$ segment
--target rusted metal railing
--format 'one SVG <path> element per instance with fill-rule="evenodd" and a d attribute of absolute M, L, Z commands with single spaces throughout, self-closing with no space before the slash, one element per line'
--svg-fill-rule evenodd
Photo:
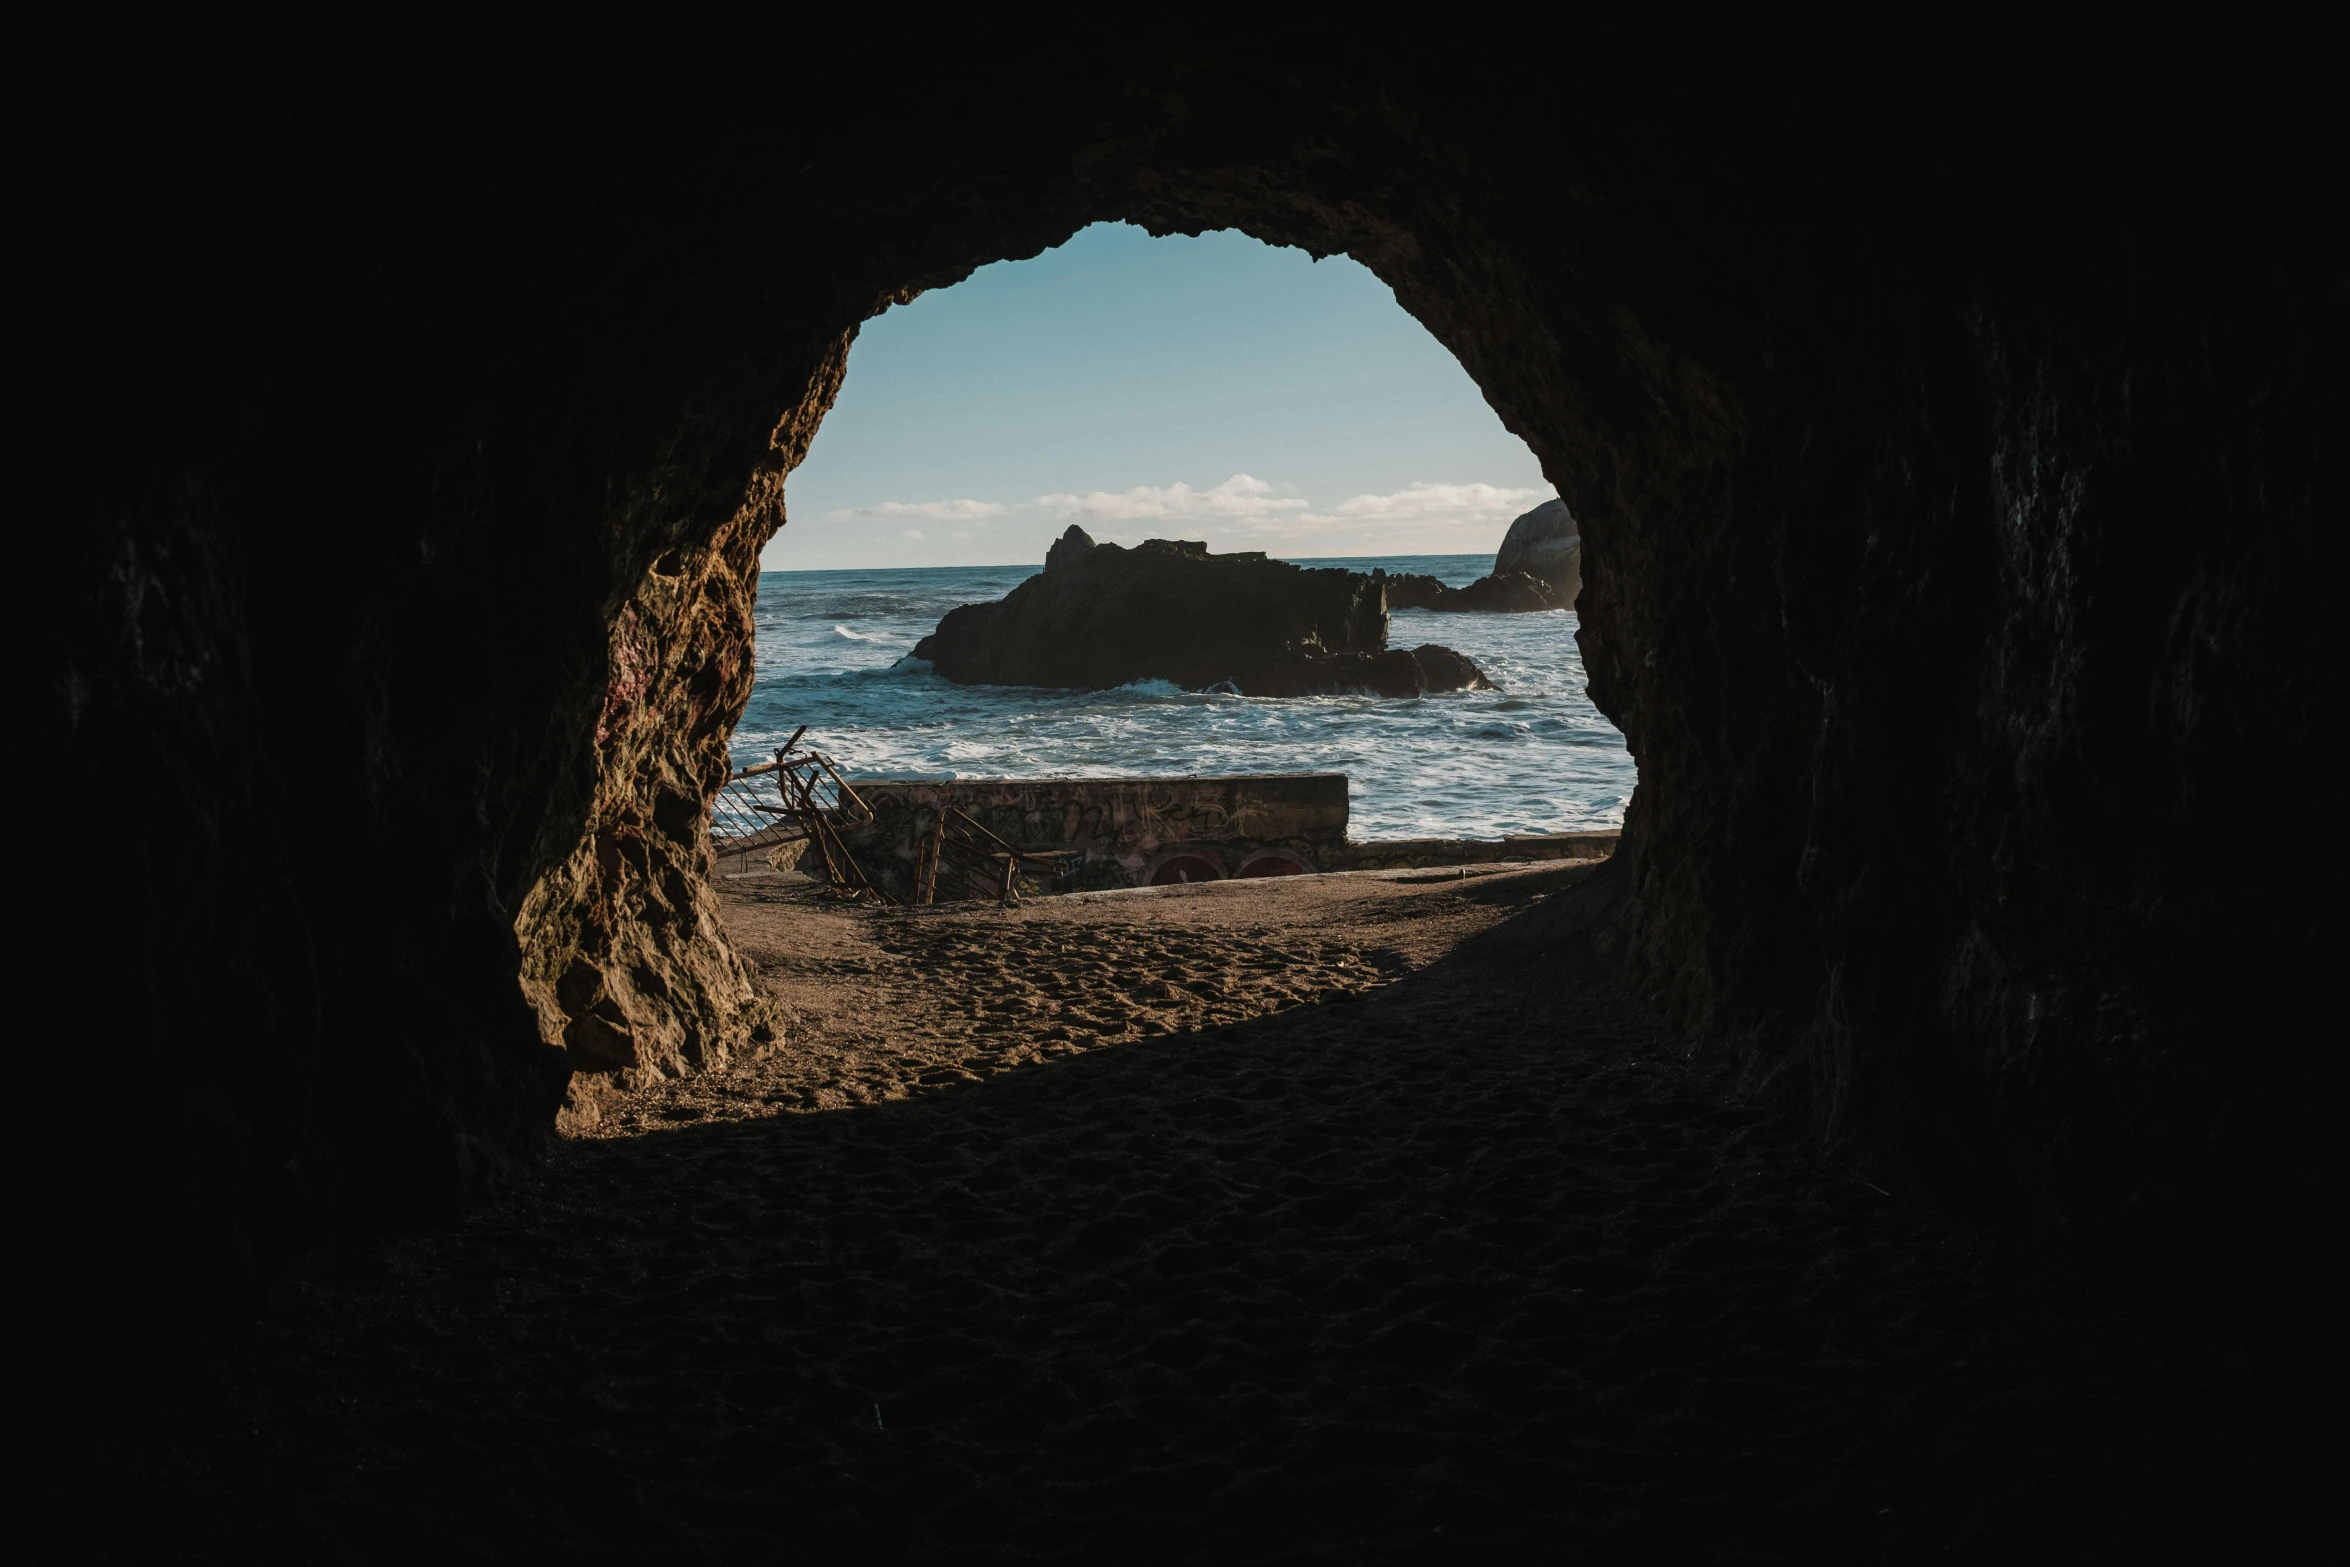
<path fill-rule="evenodd" d="M 766 852 L 794 843 L 807 843 L 825 882 L 837 893 L 859 901 L 894 902 L 867 876 L 841 836 L 873 822 L 874 813 L 828 758 L 816 750 L 797 750 L 804 724 L 769 761 L 733 773 L 712 802 L 711 837 L 713 852 L 720 857 Z"/>
<path fill-rule="evenodd" d="M 1062 852 L 1022 851 L 956 807 L 941 805 L 931 831 L 918 841 L 913 902 L 924 905 L 938 901 L 942 874 L 961 881 L 967 896 L 975 900 L 993 898 L 1000 906 L 1014 900 L 1020 868 L 1024 863 L 1057 861 L 1066 857 Z"/>
<path fill-rule="evenodd" d="M 956 895 L 1006 905 L 1014 900 L 1022 865 L 1064 860 L 1066 851 L 1022 851 L 959 809 L 941 804 L 931 828 L 916 839 L 912 880 L 903 897 L 894 896 L 859 863 L 843 835 L 874 824 L 875 812 L 820 751 L 799 749 L 804 724 L 769 761 L 732 773 L 711 804 L 711 845 L 717 858 L 767 853 L 791 844 L 807 844 L 798 864 L 843 897 L 884 905 L 927 905 Z"/>

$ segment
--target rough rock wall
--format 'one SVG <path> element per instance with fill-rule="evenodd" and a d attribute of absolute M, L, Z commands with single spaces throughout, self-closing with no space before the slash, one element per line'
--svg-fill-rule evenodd
<path fill-rule="evenodd" d="M 2345 251 L 2339 224 L 2297 201 L 2298 173 L 2237 157 L 2232 106 L 2177 119 L 2149 98 L 2092 131 L 2045 107 L 2000 103 L 1928 130 L 1887 112 L 1869 133 L 1810 143 L 1764 138 L 1678 196 L 1681 236 L 1769 266 L 1706 280 L 1625 269 L 1620 308 L 1701 375 L 1727 416 L 1710 463 L 1661 476 L 1646 465 L 1707 451 L 1703 396 L 1616 451 L 1638 454 L 1596 493 L 1554 473 L 1588 521 L 1584 637 L 1595 693 L 1631 736 L 1643 777 L 1627 835 L 1636 887 L 1621 946 L 1634 971 L 1691 1031 L 1745 1051 L 1753 1081 L 1813 1110 L 1833 1135 L 1953 1194 L 2035 1213 L 2082 1243 L 2190 1259 L 2205 1286 L 2239 1287 L 2218 1257 L 2293 1265 L 2307 1215 L 2340 1204 L 2343 1172 L 2313 1111 L 2339 1090 L 2316 974 L 2343 921 L 2317 887 L 2340 872 L 2343 844 L 2317 738 L 2345 700 L 2343 655 L 2317 632 L 2338 603 L 2346 484 L 2340 439 Z M 1888 198 L 1780 203 L 1790 153 L 1804 153 L 1806 182 Z"/>
<path fill-rule="evenodd" d="M 780 482 L 753 486 L 753 496 L 708 543 L 669 550 L 648 569 L 614 619 L 608 682 L 594 732 L 595 783 L 584 832 L 523 897 L 515 924 L 522 951 L 521 986 L 547 1044 L 563 1051 L 570 1068 L 563 1121 L 592 1123 L 606 1095 L 688 1072 L 723 1068 L 741 1047 L 773 1044 L 780 1035 L 776 1011 L 731 949 L 719 920 L 705 826 L 710 800 L 730 772 L 727 737 L 750 694 L 758 551 L 781 521 Z"/>
<path fill-rule="evenodd" d="M 685 1070 L 754 1044 L 766 1020 L 710 918 L 697 827 L 746 685 L 749 570 L 862 319 L 893 301 L 1119 216 L 1168 232 L 1223 226 L 1364 261 L 1459 358 L 1583 523 L 1582 639 L 1595 693 L 1639 755 L 1623 954 L 1652 994 L 1843 1138 L 2107 1234 L 2260 1203 L 2289 1218 L 2339 1182 L 2311 1116 L 2332 1059 L 2309 1022 L 2341 921 L 2313 891 L 2342 869 L 2321 745 L 2342 707 L 2338 620 L 2343 249 L 2288 174 L 2232 165 L 2198 118 L 2157 139 L 2083 133 L 1976 59 L 1829 71 L 1851 51 L 1593 30 L 1539 59 L 1429 70 L 1427 45 L 1296 49 L 1312 69 L 1111 50 L 972 71 L 969 51 L 910 49 L 888 97 L 772 77 L 789 40 L 734 37 L 524 63 L 492 81 L 327 82 L 300 104 L 129 92 L 91 157 L 112 199 L 67 234 L 31 296 L 53 302 L 23 514 L 38 519 L 35 745 L 75 781 L 62 809 L 107 826 L 97 854 L 62 832 L 33 845 L 57 994 L 109 1003 L 60 1038 L 117 1040 L 110 1160 L 48 1159 L 46 1204 L 67 1230 L 119 1239 L 91 1287 L 134 1302 L 197 1294 L 324 1224 L 442 1212 L 551 1123 L 568 1081 Z M 2155 125 L 2148 104 L 2118 104 L 2099 123 Z M 32 198 L 80 211 L 71 179 Z"/>

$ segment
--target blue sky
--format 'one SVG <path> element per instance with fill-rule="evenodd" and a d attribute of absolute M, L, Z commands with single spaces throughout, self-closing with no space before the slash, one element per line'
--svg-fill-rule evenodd
<path fill-rule="evenodd" d="M 1460 366 L 1359 263 L 1271 247 L 1234 232 L 1156 239 L 1131 226 L 1102 224 L 1032 261 L 1000 263 L 867 322 L 852 350 L 842 394 L 786 488 L 788 525 L 763 552 L 767 569 L 1033 563 L 1073 520 L 1098 539 L 1203 538 L 1217 551 L 1259 549 L 1281 556 L 1491 552 L 1514 516 L 1552 495 L 1527 447 L 1507 433 Z"/>

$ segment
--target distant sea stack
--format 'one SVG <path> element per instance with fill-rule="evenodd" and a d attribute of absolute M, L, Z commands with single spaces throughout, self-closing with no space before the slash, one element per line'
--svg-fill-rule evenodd
<path fill-rule="evenodd" d="M 1544 583 L 1563 607 L 1573 607 L 1581 591 L 1579 529 L 1563 500 L 1553 498 L 1514 520 L 1498 552 L 1494 567 L 1495 577 L 1518 572 Z"/>
<path fill-rule="evenodd" d="M 1131 549 L 1096 542 L 1075 525 L 1050 549 L 1045 570 L 994 603 L 958 606 L 913 651 L 943 677 L 958 683 L 1096 690 L 1159 679 L 1192 691 L 1224 686 L 1243 695 L 1269 697 L 1362 693 L 1394 697 L 1492 686 L 1469 658 L 1440 646 L 1389 650 L 1386 580 L 1341 569 L 1308 569 L 1253 553 L 1211 555 L 1200 542 L 1151 540 Z"/>
<path fill-rule="evenodd" d="M 1563 500 L 1553 499 L 1514 520 L 1496 557 L 1492 573 L 1461 589 L 1452 589 L 1433 576 L 1415 574 L 1388 578 L 1389 608 L 1419 608 L 1445 612 L 1522 612 L 1573 608 L 1580 591 L 1580 544 L 1576 525 Z"/>

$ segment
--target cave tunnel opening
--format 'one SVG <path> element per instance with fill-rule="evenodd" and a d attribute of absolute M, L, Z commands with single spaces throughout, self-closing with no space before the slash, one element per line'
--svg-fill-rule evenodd
<path fill-rule="evenodd" d="M 1094 224 L 1038 258 L 983 267 L 965 281 L 892 307 L 859 330 L 838 398 L 785 490 L 791 520 L 762 550 L 756 604 L 757 678 L 732 738 L 733 761 L 751 767 L 803 732 L 858 778 L 1097 778 L 1343 772 L 1351 782 L 1344 821 L 1319 858 L 1339 870 L 1353 838 L 1469 839 L 1617 830 L 1633 776 L 1620 734 L 1590 704 L 1573 636 L 1573 523 L 1524 444 L 1503 429 L 1467 375 L 1368 271 L 1341 255 L 1320 260 L 1230 232 L 1153 237 L 1128 224 Z M 1082 545 L 1196 537 L 1211 555 L 1258 554 L 1320 571 L 1384 572 L 1391 585 L 1386 646 L 1442 643 L 1460 650 L 1498 688 L 1410 699 L 1358 692 L 1242 700 L 1232 666 L 1203 666 L 1177 687 L 1173 663 L 1100 672 L 1079 648 L 1063 651 L 1049 691 L 1006 669 L 944 677 L 923 667 L 918 648 L 957 604 L 992 601 L 1035 576 L 1056 538 L 1074 526 Z M 1435 614 L 1425 597 L 1442 580 L 1454 592 L 1490 575 L 1515 517 L 1550 529 L 1511 558 L 1549 574 L 1511 614 Z M 1175 634 L 1235 641 L 1229 584 L 1167 580 Z M 1164 851 L 1156 836 L 1127 845 L 1092 837 L 1058 884 L 1092 886 Z M 1257 850 L 1223 818 L 1192 831 L 1194 857 L 1232 873 Z M 1048 618 L 1061 641 L 1131 637 L 1132 615 L 1092 627 L 1062 610 Z M 1055 821 L 996 823 L 1011 839 L 1058 844 L 1076 805 L 1044 807 Z M 908 848 L 877 828 L 868 847 L 895 870 Z M 1269 636 L 1298 636 L 1277 593 Z M 1307 864 L 1304 843 L 1264 864 Z M 1346 626 L 1308 631 L 1337 643 Z"/>
<path fill-rule="evenodd" d="M 718 723 L 731 766 L 763 765 L 787 739 L 825 747 L 853 779 L 1052 776 L 1062 756 L 1091 776 L 1347 773 L 1340 837 L 1474 840 L 1619 829 L 1634 773 L 1622 736 L 1587 696 L 1571 585 L 1527 615 L 1438 615 L 1417 604 L 1394 611 L 1393 646 L 1444 640 L 1489 669 L 1499 688 L 1398 700 L 1358 688 L 1299 698 L 1242 699 L 1219 666 L 1190 681 L 1074 679 L 1058 694 L 1019 679 L 953 685 L 924 669 L 917 647 L 944 610 L 1022 583 L 1034 562 L 1072 522 L 1110 541 L 1200 535 L 1210 553 L 1269 554 L 1307 566 L 1462 586 L 1489 575 L 1511 520 L 1554 497 L 1535 454 L 1497 418 L 1486 394 L 1378 276 L 1340 251 L 1278 248 L 1237 228 L 1152 233 L 1131 223 L 1092 222 L 1031 258 L 977 266 L 943 288 L 886 290 L 795 418 L 766 526 L 740 602 L 706 629 L 727 669 L 752 675 L 727 690 L 733 713 L 674 706 L 685 685 L 616 639 L 598 743 L 641 701 L 668 727 L 641 742 L 656 753 L 702 743 Z M 564 892 L 542 883 L 520 910 L 525 982 L 547 1042 L 571 1062 L 564 1125 L 582 1129 L 609 1114 L 613 1095 L 710 1068 L 771 1040 L 770 1007 L 735 974 L 720 920 L 681 913 L 709 896 L 687 800 L 712 777 L 679 768 L 660 803 L 633 802 L 674 874 L 608 855 Z M 1156 886 L 1344 867 L 1346 843 L 1272 850 L 1209 826 L 1134 846 L 1125 878 Z M 852 879 L 904 898 L 884 841 Z M 581 901 L 604 909 L 642 899 L 649 918 L 582 918 Z M 808 868 L 796 847 L 734 876 Z M 674 551 L 647 573 L 662 594 L 684 569 Z M 622 612 L 625 638 L 662 613 L 651 603 Z"/>
<path fill-rule="evenodd" d="M 2311 1215 L 2342 1189 L 2319 993 L 2341 918 L 2309 891 L 2338 879 L 2341 839 L 2317 754 L 2342 706 L 2328 522 L 2342 512 L 2339 245 L 2278 165 L 2189 180 L 2228 155 L 2198 109 L 2139 138 L 2077 133 L 2022 96 L 1754 68 L 1728 45 L 1595 41 L 1566 96 L 1533 60 L 1448 78 L 1350 47 L 1303 76 L 1183 59 L 1054 80 L 1014 107 L 942 67 L 884 106 L 841 90 L 787 128 L 728 61 L 646 98 L 550 82 L 440 117 L 331 115 L 301 145 L 125 128 L 111 214 L 66 244 L 52 290 L 81 335 L 58 355 L 31 513 L 66 519 L 40 539 L 43 684 L 35 742 L 140 834 L 135 897 L 59 867 L 59 932 L 120 931 L 104 948 L 60 936 L 55 971 L 122 1000 L 124 1159 L 44 1188 L 62 1248 L 114 1236 L 92 1288 L 123 1315 L 231 1298 L 322 1232 L 448 1214 L 545 1135 L 574 1076 L 714 1068 L 776 1026 L 713 914 L 701 822 L 753 683 L 757 567 L 863 323 L 894 304 L 1113 221 L 1165 235 L 1230 231 L 1367 266 L 1460 365 L 1582 524 L 1581 648 L 1594 700 L 1640 759 L 1604 947 L 1673 1023 L 1857 1157 L 2208 1278 L 2307 1266 Z M 147 240 L 178 227 L 223 241 L 161 269 Z M 2172 852 L 2258 820 L 2227 854 Z"/>
<path fill-rule="evenodd" d="M 1627 826 L 1622 947 L 1629 970 L 1674 1020 L 1698 1035 L 1740 1042 L 1756 1089 L 1803 1107 L 1843 1145 L 1906 1175 L 2121 1231 L 2135 1214 L 2200 1210 L 2223 1230 L 2232 1179 L 2201 1160 L 2190 1177 L 2151 1153 L 2176 1124 L 2152 1107 L 2191 1078 L 2133 1068 L 2097 1087 L 2069 1068 L 2034 1066 L 2124 1031 L 2167 1032 L 2152 976 L 2121 988 L 2132 1023 L 2076 1007 L 2082 981 L 2067 966 L 2143 960 L 2090 954 L 2106 938 L 2014 919 L 2016 862 L 1972 813 L 2017 812 L 1994 836 L 2038 833 L 2030 879 L 2053 877 L 2086 899 L 2116 863 L 2115 817 L 2081 814 L 2095 797 L 2154 834 L 2187 796 L 2147 785 L 2146 745 L 2171 748 L 2152 775 L 2188 767 L 2187 739 L 2045 737 L 2019 748 L 2003 710 L 2077 702 L 2051 643 L 2091 635 L 2073 604 L 2051 600 L 2052 543 L 2016 520 L 2053 499 L 2018 463 L 2043 440 L 2047 389 L 2020 390 L 2016 362 L 1959 329 L 1833 329 L 1816 280 L 1760 304 L 1748 278 L 1658 283 L 1655 256 L 1552 223 L 1475 229 L 1423 187 L 1387 206 L 1310 195 L 1285 173 L 1177 185 L 1148 170 L 1029 241 L 985 243 L 937 274 L 888 272 L 877 307 L 1117 218 L 1158 234 L 1227 230 L 1365 264 L 1461 366 L 1554 488 L 1586 511 L 1590 579 L 1580 629 L 1593 697 L 1626 734 L 1646 781 Z M 737 518 L 779 523 L 786 464 L 801 460 L 846 366 L 847 339 L 826 347 L 802 400 L 787 405 Z M 2139 587 L 2205 615 L 2223 589 L 2173 562 L 2163 582 L 2140 538 L 2124 570 Z M 1818 333 L 1819 358 L 1793 374 L 1738 320 L 1741 309 Z M 2175 690 L 2163 647 L 2141 640 L 2105 678 Z M 1546 244 L 1609 262 L 1612 293 L 1545 269 Z M 670 1033 L 681 1065 L 729 1034 L 723 1008 Z M 2233 945 L 2197 915 L 2154 940 Z M 1946 279 L 1925 277 L 1886 310 L 1930 310 Z M 706 711 L 663 715 L 667 734 L 708 735 Z M 2137 480 L 2107 479 L 2115 508 L 2149 503 Z M 1740 206 L 1749 233 L 1793 221 Z M 1647 324 L 1669 318 L 1688 335 L 1670 342 Z M 2143 619 L 2094 636 L 2146 636 Z M 2134 747 L 2133 781 L 2112 772 Z"/>

